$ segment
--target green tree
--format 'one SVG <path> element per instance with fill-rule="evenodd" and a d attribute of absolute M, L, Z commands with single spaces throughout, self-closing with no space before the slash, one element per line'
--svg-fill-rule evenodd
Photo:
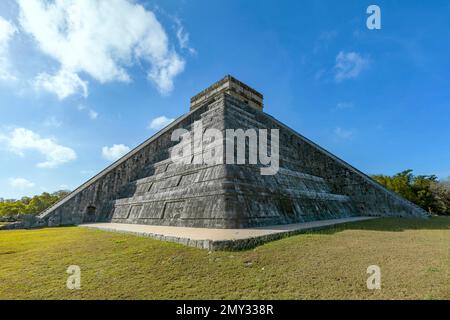
<path fill-rule="evenodd" d="M 450 214 L 450 182 L 440 182 L 435 175 L 427 175 L 413 176 L 413 170 L 406 170 L 393 176 L 379 175 L 374 175 L 373 178 L 387 188 L 399 194 L 406 199 L 414 203 L 430 213 L 441 214 Z"/>
<path fill-rule="evenodd" d="M 6 199 L 8 200 L 1 199 L 0 204 L 0 217 L 13 217 L 17 215 L 26 214 L 31 214 L 36 215 L 40 213 L 70 193 L 69 191 L 61 190 L 51 194 L 45 192 L 40 195 L 37 195 L 31 198 L 29 197 L 24 197 L 19 200 Z"/>

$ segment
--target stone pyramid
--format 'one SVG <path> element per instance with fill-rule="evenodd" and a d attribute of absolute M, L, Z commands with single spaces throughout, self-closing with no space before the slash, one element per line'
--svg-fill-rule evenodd
<path fill-rule="evenodd" d="M 213 228 L 244 228 L 294 223 L 357 216 L 380 216 L 425 217 L 429 215 L 422 209 L 383 187 L 369 177 L 267 114 L 263 112 L 263 96 L 253 89 L 230 76 L 227 76 L 191 99 L 190 112 L 184 115 L 82 185 L 69 195 L 41 214 L 37 225 L 57 226 L 97 222 L 103 222 Z M 245 164 L 215 163 L 201 163 L 195 160 L 195 151 L 182 163 L 172 161 L 172 151 L 181 143 L 173 140 L 172 135 L 177 128 L 192 132 L 196 123 L 201 123 L 203 131 L 213 128 L 225 133 L 231 129 L 278 129 L 279 168 L 275 174 L 263 175 L 261 169 L 265 166 L 259 163 L 249 164 L 249 159 L 252 146 L 246 141 Z M 197 146 L 207 150 L 218 144 L 225 147 L 228 138 L 216 140 L 193 137 L 193 151 Z M 268 145 L 275 145 L 275 141 L 269 140 Z"/>

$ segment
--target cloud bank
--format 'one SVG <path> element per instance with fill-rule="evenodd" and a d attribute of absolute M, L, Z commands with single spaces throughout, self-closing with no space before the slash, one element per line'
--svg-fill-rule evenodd
<path fill-rule="evenodd" d="M 125 0 L 56 0 L 52 1 L 40 0 L 17 0 L 19 7 L 19 20 L 22 30 L 33 37 L 39 49 L 46 55 L 54 59 L 59 64 L 59 70 L 39 74 L 34 82 L 35 86 L 55 94 L 61 99 L 75 94 L 88 95 L 88 81 L 86 75 L 102 83 L 114 81 L 127 82 L 132 81 L 127 69 L 137 65 L 147 68 L 147 76 L 161 94 L 167 94 L 172 91 L 174 78 L 184 70 L 185 62 L 173 48 L 164 29 L 153 13 L 133 1 Z"/>

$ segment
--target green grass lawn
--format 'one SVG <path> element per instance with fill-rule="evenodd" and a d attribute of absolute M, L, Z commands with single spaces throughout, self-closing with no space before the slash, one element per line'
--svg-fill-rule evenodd
<path fill-rule="evenodd" d="M 226 299 L 395 299 L 399 298 L 416 299 L 450 299 L 450 218 L 439 217 L 428 220 L 382 219 L 338 226 L 329 229 L 291 237 L 263 245 L 255 249 L 239 252 L 212 252 L 130 235 L 111 233 L 74 227 L 64 228 L 52 228 L 27 231 L 0 231 L 0 299 Z M 82 290 L 71 291 L 66 288 L 66 270 L 69 265 L 80 265 L 82 273 Z M 367 268 L 370 264 L 381 266 L 382 278 L 382 290 L 369 291 L 366 286 Z"/>

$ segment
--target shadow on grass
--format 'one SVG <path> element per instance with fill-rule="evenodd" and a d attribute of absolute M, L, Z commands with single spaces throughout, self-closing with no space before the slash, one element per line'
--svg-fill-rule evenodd
<path fill-rule="evenodd" d="M 321 233 L 330 234 L 347 230 L 364 230 L 375 231 L 396 232 L 400 232 L 408 230 L 450 230 L 450 216 L 437 216 L 427 219 L 392 218 L 382 218 L 352 223 L 341 224 L 317 231 Z"/>

